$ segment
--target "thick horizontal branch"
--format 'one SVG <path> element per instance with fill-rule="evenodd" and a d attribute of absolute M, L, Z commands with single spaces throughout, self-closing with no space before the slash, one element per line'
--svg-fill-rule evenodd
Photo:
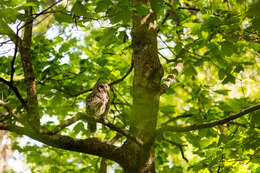
<path fill-rule="evenodd" d="M 123 156 L 122 157 L 123 152 L 121 151 L 120 147 L 117 147 L 111 144 L 109 144 L 97 138 L 80 139 L 56 134 L 52 135 L 52 134 L 39 133 L 35 133 L 35 131 L 26 129 L 26 128 L 16 126 L 12 124 L 7 124 L 0 122 L 0 130 L 5 130 L 14 132 L 21 135 L 25 135 L 33 139 L 43 143 L 47 145 L 66 150 L 73 151 L 90 154 L 95 155 L 109 159 L 115 161 L 119 163 L 123 161 L 122 160 Z"/>
<path fill-rule="evenodd" d="M 226 117 L 219 120 L 217 120 L 209 122 L 205 122 L 198 124 L 187 126 L 167 126 L 160 128 L 156 131 L 156 135 L 160 135 L 164 132 L 166 131 L 177 132 L 188 132 L 194 130 L 205 128 L 213 127 L 219 125 L 221 125 L 238 118 L 249 113 L 260 109 L 260 104 L 259 104 L 252 106 L 243 110 L 242 111 L 231 115 Z"/>

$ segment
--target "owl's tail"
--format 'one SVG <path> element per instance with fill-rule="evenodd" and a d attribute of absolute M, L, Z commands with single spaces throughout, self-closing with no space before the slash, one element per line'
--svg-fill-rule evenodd
<path fill-rule="evenodd" d="M 88 128 L 89 132 L 93 133 L 96 132 L 97 128 L 96 122 L 94 121 L 89 120 L 88 123 Z"/>

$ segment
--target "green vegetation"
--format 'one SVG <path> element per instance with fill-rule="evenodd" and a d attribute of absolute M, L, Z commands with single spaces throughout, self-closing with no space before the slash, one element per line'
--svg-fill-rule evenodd
<path fill-rule="evenodd" d="M 82 172 L 91 173 L 95 172 L 106 173 L 109 167 L 117 173 L 122 172 L 129 173 L 216 172 L 227 173 L 260 172 L 260 12 L 260 1 L 234 0 L 191 1 L 186 0 L 35 0 L 0 0 L 0 88 L 1 92 L 0 107 L 0 130 L 11 131 L 12 141 L 24 135 L 44 144 L 29 143 L 25 145 L 14 142 L 13 148 L 26 156 L 26 161 L 32 172 Z M 111 109 L 105 119 L 94 119 L 85 113 L 84 99 L 99 78 L 110 84 L 110 95 Z M 94 134 L 87 131 L 86 118 L 98 121 L 98 131 Z"/>

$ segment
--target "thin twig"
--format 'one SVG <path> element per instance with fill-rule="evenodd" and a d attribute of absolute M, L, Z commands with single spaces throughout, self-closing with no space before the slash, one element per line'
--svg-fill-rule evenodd
<path fill-rule="evenodd" d="M 21 23 L 21 22 L 17 25 L 16 29 L 17 29 L 16 33 L 15 48 L 13 57 L 11 63 L 11 72 L 10 79 L 10 83 L 13 84 L 13 79 L 15 71 L 15 67 L 14 66 L 17 54 L 18 48 L 18 42 L 19 38 L 18 40 L 19 36 L 18 38 L 19 30 L 18 28 Z"/>
<path fill-rule="evenodd" d="M 15 94 L 21 103 L 23 107 L 27 110 L 28 110 L 28 107 L 25 101 L 22 97 L 17 88 L 14 86 L 8 81 L 0 77 L 0 82 L 2 82 L 6 84 L 6 86 L 7 84 L 9 88 L 12 89 Z"/>
<path fill-rule="evenodd" d="M 132 59 L 130 68 L 129 69 L 125 75 L 121 78 L 110 83 L 109 82 L 109 86 L 111 86 L 121 82 L 122 81 L 130 74 L 134 67 L 134 63 L 133 59 Z"/>
<path fill-rule="evenodd" d="M 165 137 L 165 134 L 163 134 L 162 137 L 163 140 L 169 143 L 178 147 L 179 147 L 182 157 L 187 163 L 188 161 L 189 160 L 185 157 L 183 147 L 188 145 L 184 145 L 170 140 Z"/>

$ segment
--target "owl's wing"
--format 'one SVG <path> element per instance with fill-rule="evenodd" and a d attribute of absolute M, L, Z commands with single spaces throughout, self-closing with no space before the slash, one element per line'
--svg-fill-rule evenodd
<path fill-rule="evenodd" d="M 102 100 L 93 93 L 90 93 L 86 98 L 86 112 L 91 115 L 96 115 L 99 111 L 100 107 L 103 105 Z"/>

